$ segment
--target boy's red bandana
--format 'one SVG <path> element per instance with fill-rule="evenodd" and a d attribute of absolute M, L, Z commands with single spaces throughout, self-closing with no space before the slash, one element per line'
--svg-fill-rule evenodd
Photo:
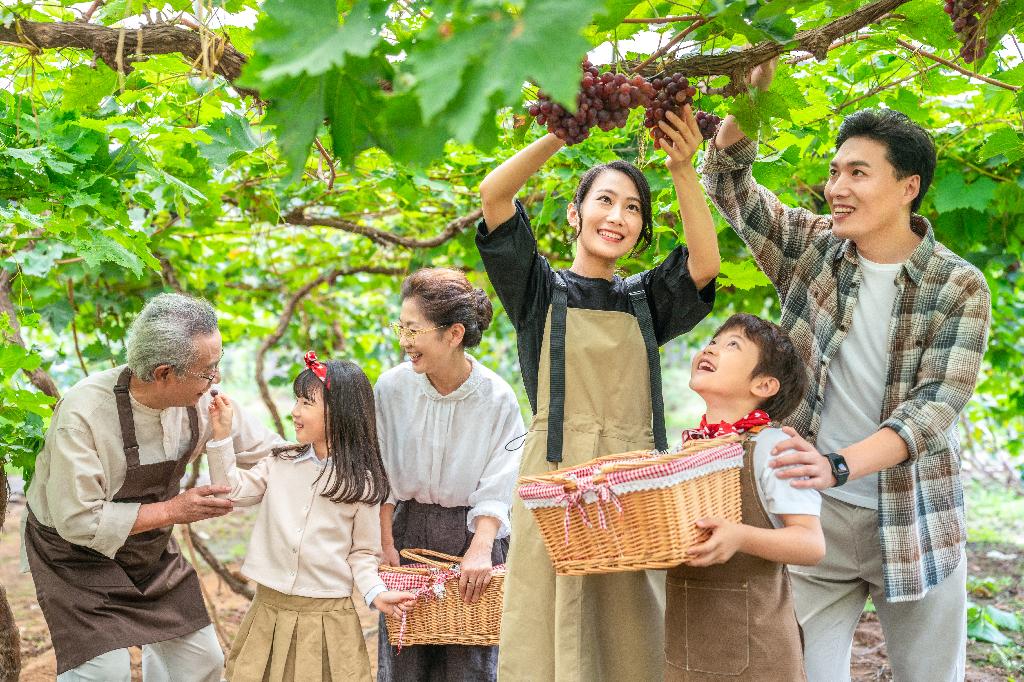
<path fill-rule="evenodd" d="M 682 432 L 682 439 L 684 443 L 692 439 L 705 439 L 716 438 L 728 434 L 737 433 L 743 433 L 753 428 L 770 424 L 770 416 L 764 411 L 759 409 L 751 412 L 741 419 L 734 423 L 723 421 L 717 424 L 708 424 L 706 414 L 702 417 L 700 425 L 697 429 L 687 429 Z"/>
<path fill-rule="evenodd" d="M 329 380 L 327 377 L 327 365 L 318 361 L 315 351 L 309 350 L 304 356 L 304 361 L 308 369 L 312 371 L 324 384 L 326 388 L 329 388 Z"/>

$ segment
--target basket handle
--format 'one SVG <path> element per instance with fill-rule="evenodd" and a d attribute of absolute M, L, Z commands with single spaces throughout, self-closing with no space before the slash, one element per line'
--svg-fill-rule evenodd
<path fill-rule="evenodd" d="M 462 558 L 427 549 L 403 549 L 399 552 L 401 556 L 411 561 L 426 564 L 437 568 L 446 569 L 450 568 L 453 564 L 461 564 Z M 437 561 L 441 559 L 444 561 Z"/>

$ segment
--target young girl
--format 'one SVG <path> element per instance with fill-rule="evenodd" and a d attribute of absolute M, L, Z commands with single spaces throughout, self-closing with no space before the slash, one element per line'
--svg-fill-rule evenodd
<path fill-rule="evenodd" d="M 242 573 L 258 583 L 255 598 L 239 629 L 227 663 L 227 680 L 243 681 L 318 679 L 329 680 L 370 679 L 369 661 L 358 617 L 352 603 L 353 586 L 363 594 L 367 604 L 397 616 L 415 601 L 411 593 L 387 591 L 377 572 L 380 543 L 379 506 L 389 491 L 377 441 L 373 393 L 367 377 L 356 364 L 346 361 L 319 362 L 311 351 L 306 356 L 307 367 L 292 384 L 296 400 L 292 413 L 299 445 L 279 449 L 247 471 L 236 468 L 230 433 L 232 407 L 221 393 L 209 406 L 214 440 L 206 444 L 213 483 L 232 487 L 228 496 L 239 506 L 261 503 Z"/>
<path fill-rule="evenodd" d="M 711 310 L 720 260 L 713 223 L 691 159 L 703 138 L 688 106 L 681 118 L 672 113 L 660 125 L 666 137 L 656 145 L 665 151 L 678 200 L 687 247 L 676 248 L 659 266 L 624 280 L 614 274 L 619 258 L 650 245 L 653 230 L 650 190 L 642 172 L 627 162 L 617 161 L 592 168 L 584 175 L 567 210 L 567 220 L 576 233 L 576 253 L 571 269 L 556 273 L 538 251 L 528 218 L 515 196 L 533 174 L 564 145 L 550 133 L 526 147 L 489 174 L 479 186 L 484 217 L 476 240 L 490 278 L 517 332 L 522 376 L 535 414 L 526 442 L 520 473 L 530 475 L 584 462 L 596 456 L 638 449 L 666 448 L 657 347 L 692 328 Z M 499 659 L 499 679 L 504 681 L 546 679 L 647 680 L 662 679 L 664 573 L 635 572 L 583 577 L 556 577 L 531 514 L 516 499 L 512 516 L 512 543 L 508 562 Z"/>
<path fill-rule="evenodd" d="M 401 312 L 394 331 L 409 360 L 381 374 L 375 388 L 381 447 L 392 493 L 381 509 L 382 539 L 385 564 L 397 565 L 402 548 L 423 548 L 463 557 L 459 588 L 465 601 L 477 602 L 491 579 L 492 565 L 505 562 L 509 544 L 509 510 L 520 461 L 519 440 L 525 430 L 518 401 L 512 386 L 465 351 L 478 345 L 492 318 L 492 306 L 484 291 L 473 287 L 462 272 L 445 268 L 418 269 L 403 282 Z M 449 682 L 486 682 L 495 680 L 498 652 L 495 646 L 431 645 L 405 646 L 399 655 L 388 643 L 383 623 L 380 632 L 378 682 L 443 679 Z"/>

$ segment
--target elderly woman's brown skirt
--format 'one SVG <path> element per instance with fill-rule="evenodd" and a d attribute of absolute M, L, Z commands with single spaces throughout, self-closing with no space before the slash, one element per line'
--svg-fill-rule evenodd
<path fill-rule="evenodd" d="M 351 598 L 314 598 L 288 595 L 258 584 L 256 595 L 237 633 L 227 662 L 226 677 L 229 682 L 339 682 L 343 680 L 371 680 L 370 665 L 360 623 Z"/>

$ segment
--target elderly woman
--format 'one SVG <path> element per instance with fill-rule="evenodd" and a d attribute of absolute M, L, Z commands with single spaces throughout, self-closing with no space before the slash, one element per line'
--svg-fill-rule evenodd
<path fill-rule="evenodd" d="M 408 361 L 382 374 L 375 387 L 380 445 L 392 492 L 381 512 L 384 563 L 398 565 L 402 548 L 423 548 L 464 557 L 459 588 L 464 601 L 477 602 L 489 582 L 492 565 L 504 562 L 509 547 L 509 509 L 520 460 L 514 441 L 526 432 L 519 405 L 511 386 L 465 352 L 478 344 L 492 319 L 492 307 L 484 291 L 472 287 L 462 272 L 448 269 L 424 269 L 412 274 L 403 282 L 400 320 L 394 326 Z M 498 647 L 424 645 L 403 647 L 400 657 L 388 643 L 382 619 L 378 680 L 495 680 Z"/>
<path fill-rule="evenodd" d="M 216 314 L 209 302 L 176 294 L 160 294 L 147 303 L 129 330 L 126 365 L 93 374 L 70 388 L 56 407 L 28 494 L 23 557 L 31 571 L 39 603 L 50 631 L 57 660 L 57 680 L 130 680 L 129 646 L 142 646 L 143 677 L 148 681 L 171 680 L 187 669 L 190 680 L 215 682 L 221 679 L 223 656 L 205 608 L 196 571 L 183 559 L 171 534 L 173 526 L 229 513 L 233 503 L 213 496 L 229 489 L 205 486 L 181 492 L 179 484 L 187 464 L 200 454 L 213 435 L 208 419 L 209 390 L 219 379 L 218 365 L 222 354 Z M 237 451 L 249 452 L 253 462 L 284 441 L 236 410 L 230 436 Z"/>

